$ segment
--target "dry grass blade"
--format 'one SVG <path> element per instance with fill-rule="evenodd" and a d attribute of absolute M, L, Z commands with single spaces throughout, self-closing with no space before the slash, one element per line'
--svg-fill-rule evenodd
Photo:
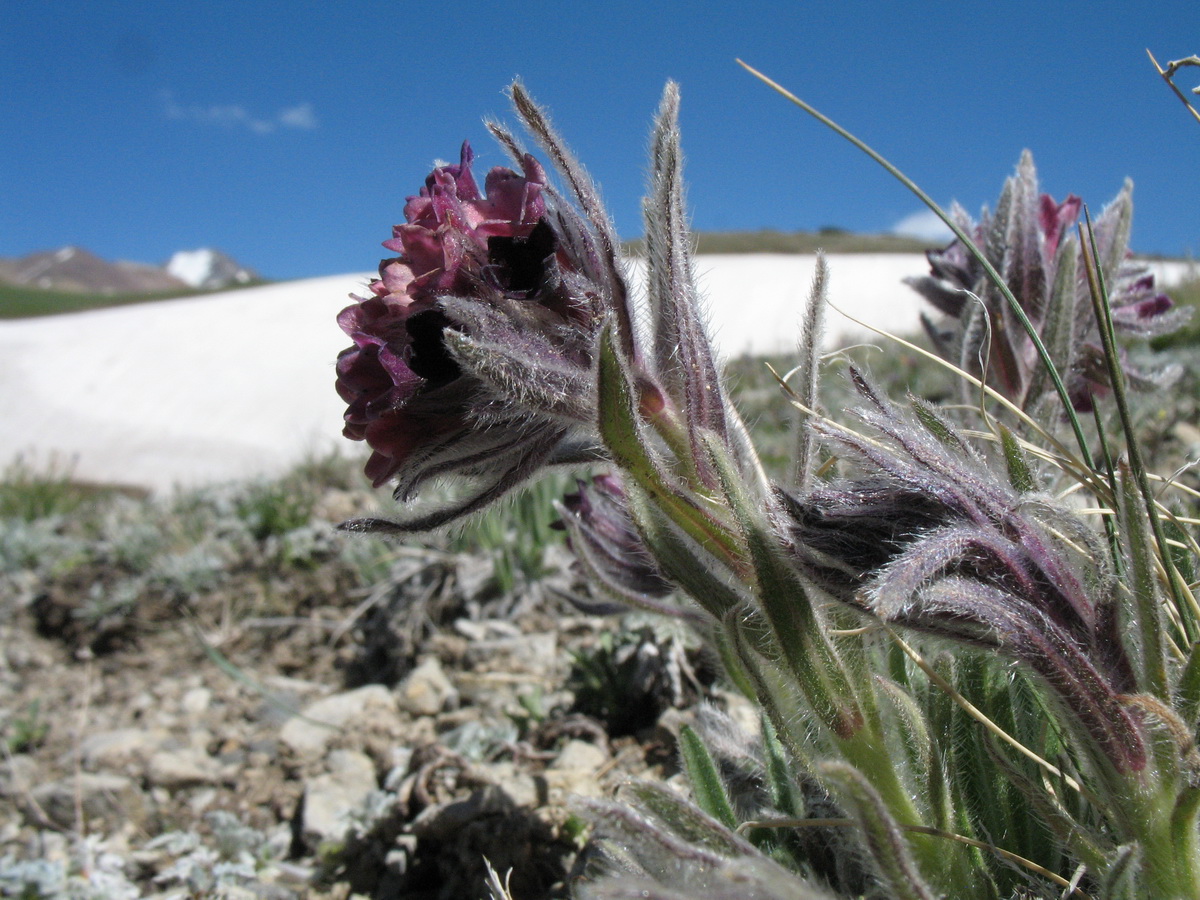
<path fill-rule="evenodd" d="M 1174 76 L 1179 69 L 1186 66 L 1200 66 L 1200 56 L 1195 55 L 1182 59 L 1169 62 L 1166 68 L 1160 65 L 1148 48 L 1147 52 L 1148 56 L 1162 78 L 1180 100 L 1188 109 L 1196 120 L 1200 123 L 1200 113 L 1183 92 L 1174 82 Z"/>
<path fill-rule="evenodd" d="M 1069 787 L 1095 802 L 1086 789 L 1076 780 L 1023 744 L 1003 729 L 962 695 L 947 681 L 938 674 L 923 656 L 891 629 L 887 628 L 892 638 L 907 656 L 930 678 L 932 682 L 966 712 L 994 735 L 1037 764 L 1048 773 L 1063 780 Z"/>

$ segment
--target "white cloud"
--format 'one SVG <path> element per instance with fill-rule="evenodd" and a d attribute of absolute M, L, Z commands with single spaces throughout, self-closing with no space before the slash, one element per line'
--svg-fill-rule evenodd
<path fill-rule="evenodd" d="M 281 111 L 278 116 L 278 121 L 283 126 L 302 129 L 314 129 L 319 125 L 312 104 L 306 102 Z"/>
<path fill-rule="evenodd" d="M 171 119 L 229 128 L 245 128 L 257 134 L 270 134 L 282 128 L 309 130 L 319 126 L 312 104 L 306 102 L 280 111 L 273 117 L 261 118 L 254 115 L 242 105 L 185 105 L 178 102 L 171 91 L 162 91 L 160 97 L 166 116 Z"/>
<path fill-rule="evenodd" d="M 893 225 L 890 231 L 894 234 L 917 238 L 932 241 L 950 241 L 953 236 L 950 230 L 940 218 L 930 209 L 923 209 L 905 216 Z"/>

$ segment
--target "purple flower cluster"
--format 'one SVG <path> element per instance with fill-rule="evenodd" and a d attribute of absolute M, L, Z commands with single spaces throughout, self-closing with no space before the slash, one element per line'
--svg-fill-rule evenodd
<path fill-rule="evenodd" d="M 1078 238 L 1072 232 L 1082 209 L 1082 199 L 1071 194 L 1061 203 L 1040 192 L 1031 153 L 1024 152 L 1015 175 L 1007 180 L 994 213 L 985 209 L 978 223 L 957 205 L 952 215 L 1003 279 L 1057 364 L 1075 409 L 1089 412 L 1093 398 L 1109 391 L 1107 371 Z M 1000 292 L 989 282 L 982 264 L 957 240 L 941 251 L 929 251 L 930 275 L 906 280 L 942 315 L 938 321 L 922 315 L 923 322 L 939 353 L 965 370 L 982 376 L 981 360 L 990 385 L 1025 408 L 1040 399 L 1050 385 L 1032 342 Z M 1172 332 L 1185 322 L 1190 312 L 1176 308 L 1170 298 L 1156 290 L 1153 276 L 1145 266 L 1131 261 L 1128 244 L 1132 211 L 1132 187 L 1129 182 L 1094 222 L 1098 269 L 1107 287 L 1115 331 L 1130 337 L 1146 338 Z M 1122 360 L 1124 371 L 1134 387 L 1162 386 L 1178 376 L 1178 370 L 1142 371 Z"/>
<path fill-rule="evenodd" d="M 545 214 L 545 175 L 538 163 L 528 154 L 522 161 L 522 174 L 498 166 L 488 173 L 482 194 L 471 171 L 473 156 L 470 145 L 463 143 L 460 164 L 435 168 L 418 195 L 407 199 L 404 224 L 395 226 L 384 246 L 400 255 L 380 262 L 380 277 L 369 285 L 370 293 L 342 311 L 337 322 L 355 344 L 338 355 L 337 390 L 347 405 L 344 436 L 366 441 L 373 451 L 366 470 L 376 487 L 392 479 L 415 451 L 466 425 L 464 405 L 420 402 L 461 376 L 461 368 L 442 341 L 449 319 L 436 303 L 441 296 L 471 294 L 479 284 L 526 293 L 536 288 L 547 257 L 554 255 L 553 237 L 546 226 L 538 227 Z"/>

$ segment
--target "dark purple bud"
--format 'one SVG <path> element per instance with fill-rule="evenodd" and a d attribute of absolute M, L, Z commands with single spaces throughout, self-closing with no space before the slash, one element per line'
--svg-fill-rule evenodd
<path fill-rule="evenodd" d="M 673 586 L 665 579 L 635 528 L 620 481 L 613 475 L 594 476 L 590 484 L 580 479 L 577 492 L 565 496 L 559 506 L 563 519 L 556 525 L 567 532 L 569 545 L 586 570 L 600 579 L 614 596 L 632 605 L 644 606 L 647 599 L 663 597 L 672 592 Z"/>
<path fill-rule="evenodd" d="M 872 432 L 867 435 L 823 423 L 816 426 L 844 460 L 856 463 L 860 471 L 842 480 L 818 486 L 801 497 L 780 496 L 793 558 L 803 575 L 834 598 L 871 611 L 886 621 L 1001 652 L 1031 668 L 1052 688 L 1100 750 L 1121 771 L 1139 770 L 1146 762 L 1141 734 L 1118 700 L 1133 684 L 1129 660 L 1110 616 L 1116 588 L 1090 532 L 1068 514 L 1036 495 L 1019 493 L 944 420 L 903 415 L 856 371 L 851 377 L 869 407 L 856 413 Z"/>

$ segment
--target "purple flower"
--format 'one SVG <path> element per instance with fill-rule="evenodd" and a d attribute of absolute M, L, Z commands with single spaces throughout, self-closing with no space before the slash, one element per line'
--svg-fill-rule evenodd
<path fill-rule="evenodd" d="M 407 199 L 404 224 L 395 226 L 385 247 L 401 255 L 380 263 L 380 277 L 369 285 L 370 294 L 342 311 L 337 322 L 355 344 L 338 355 L 337 390 L 347 404 L 345 437 L 366 441 L 373 451 L 366 470 L 376 487 L 391 479 L 416 450 L 464 426 L 464 409 L 419 403 L 419 398 L 460 377 L 462 370 L 441 339 L 449 318 L 436 306 L 439 296 L 470 294 L 483 282 L 527 292 L 537 287 L 537 270 L 553 252 L 553 237 L 545 226 L 536 239 L 531 238 L 545 213 L 543 170 L 530 155 L 523 160 L 523 175 L 498 166 L 487 175 L 482 196 L 471 171 L 473 155 L 468 143 L 463 143 L 460 164 L 435 168 L 418 195 Z"/>
<path fill-rule="evenodd" d="M 517 164 L 517 170 L 493 167 L 480 188 L 472 172 L 473 153 L 464 142 L 459 163 L 435 168 L 418 194 L 406 200 L 404 219 L 384 246 L 398 255 L 380 262 L 379 278 L 339 316 L 339 324 L 354 342 L 337 359 L 337 389 L 346 404 L 344 435 L 367 443 L 373 451 L 365 469 L 376 486 L 392 481 L 397 500 L 408 501 L 432 478 L 455 477 L 457 498 L 436 511 L 409 512 L 402 521 L 358 520 L 346 526 L 356 530 L 410 532 L 431 529 L 486 505 L 551 463 L 596 459 L 595 349 L 602 324 L 612 316 L 632 336 L 624 271 L 617 257 L 619 243 L 591 183 L 538 108 L 518 84 L 511 91 L 515 109 L 570 187 L 578 209 L 551 187 L 541 166 L 501 125 L 489 124 L 490 130 Z"/>
<path fill-rule="evenodd" d="M 1093 397 L 1109 391 L 1099 332 L 1077 237 L 1072 233 L 1083 203 L 1073 194 L 1060 203 L 1039 191 L 1032 155 L 1026 150 L 1014 175 L 1006 181 L 994 214 L 985 209 L 978 223 L 957 205 L 951 214 L 998 272 L 1039 335 L 1063 377 L 1073 406 L 1079 411 L 1090 411 Z M 985 361 L 988 384 L 1025 408 L 1040 399 L 1051 385 L 1030 338 L 1000 292 L 988 281 L 981 263 L 957 240 L 941 251 L 929 251 L 930 275 L 905 280 L 942 314 L 938 322 L 922 314 L 922 322 L 942 356 L 978 376 Z M 1116 331 L 1127 336 L 1146 338 L 1171 332 L 1184 323 L 1190 311 L 1175 309 L 1169 297 L 1154 291 L 1154 279 L 1145 266 L 1131 262 L 1128 243 L 1132 209 L 1132 186 L 1128 183 L 1094 223 L 1099 268 L 1107 287 Z M 1134 387 L 1163 386 L 1179 375 L 1177 367 L 1155 372 L 1137 370 L 1123 359 L 1122 366 Z"/>

